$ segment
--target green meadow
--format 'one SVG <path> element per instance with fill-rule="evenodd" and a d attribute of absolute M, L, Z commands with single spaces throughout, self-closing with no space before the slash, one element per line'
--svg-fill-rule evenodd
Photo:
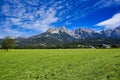
<path fill-rule="evenodd" d="M 26 49 L 20 50 L 9 50 L 8 52 L 4 50 L 0 50 L 0 80 L 120 80 L 120 49 Z"/>

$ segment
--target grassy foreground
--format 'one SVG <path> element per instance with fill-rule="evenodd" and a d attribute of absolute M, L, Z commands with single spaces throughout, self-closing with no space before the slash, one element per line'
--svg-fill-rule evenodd
<path fill-rule="evenodd" d="M 0 50 L 0 80 L 120 80 L 120 49 L 60 49 L 52 50 L 48 49 L 40 50 L 36 49 L 31 50 L 10 50 L 9 52 L 2 50 Z"/>

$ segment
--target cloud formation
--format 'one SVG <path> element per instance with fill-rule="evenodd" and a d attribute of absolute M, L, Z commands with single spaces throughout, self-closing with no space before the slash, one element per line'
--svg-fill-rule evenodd
<path fill-rule="evenodd" d="M 97 26 L 104 26 L 106 30 L 107 29 L 113 29 L 119 26 L 120 26 L 120 13 L 116 14 L 111 18 L 107 20 L 101 22 L 96 25 Z"/>
<path fill-rule="evenodd" d="M 38 0 L 31 0 L 33 1 L 27 0 L 23 3 L 22 4 L 21 0 L 17 0 L 11 1 L 6 0 L 4 3 L 4 5 L 0 6 L 1 11 L 0 13 L 0 17 L 4 19 L 2 20 L 1 18 L 0 23 L 0 25 L 2 25 L 0 28 L 0 35 L 6 36 L 13 35 L 20 36 L 22 33 L 25 34 L 28 32 L 26 31 L 21 30 L 23 29 L 42 32 L 44 31 L 50 27 L 52 27 L 52 24 L 56 22 L 59 19 L 56 16 L 56 9 L 55 11 L 54 7 L 48 7 L 47 9 L 46 5 L 38 6 L 37 7 L 38 3 Z M 14 29 L 13 26 L 14 26 L 18 27 Z M 35 4 L 32 4 L 33 3 Z M 5 33 L 2 33 L 3 32 Z"/>

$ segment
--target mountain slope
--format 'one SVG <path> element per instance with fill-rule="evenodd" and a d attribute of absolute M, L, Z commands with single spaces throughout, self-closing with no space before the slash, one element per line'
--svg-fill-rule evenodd
<path fill-rule="evenodd" d="M 64 27 L 60 27 L 62 28 L 51 28 L 49 29 L 45 32 L 41 34 L 30 37 L 26 39 L 17 39 L 18 45 L 23 46 L 37 46 L 41 45 L 48 46 L 59 45 L 63 45 L 64 43 L 68 43 L 77 41 L 77 40 L 74 36 L 73 38 L 73 33 L 68 30 Z"/>

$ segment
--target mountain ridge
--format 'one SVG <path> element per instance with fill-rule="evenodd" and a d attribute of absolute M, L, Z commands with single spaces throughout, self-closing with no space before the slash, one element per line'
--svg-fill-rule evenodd
<path fill-rule="evenodd" d="M 94 44 L 98 45 L 99 43 L 99 45 L 103 43 L 110 44 L 120 44 L 120 27 L 118 27 L 112 30 L 103 30 L 98 32 L 94 30 L 91 29 L 79 28 L 73 31 L 68 30 L 67 28 L 63 26 L 64 27 L 54 28 L 50 28 L 43 33 L 29 37 L 21 37 L 15 38 L 16 41 L 18 46 L 23 46 L 21 47 L 30 46 L 43 46 L 41 47 L 52 46 L 58 45 L 60 46 L 64 44 L 73 43 L 79 43 L 79 42 L 83 44 L 84 42 L 84 44 L 88 44 L 92 45 Z"/>
<path fill-rule="evenodd" d="M 73 31 L 68 30 L 67 28 L 63 26 L 64 27 L 56 28 L 50 28 L 46 30 L 46 32 L 39 34 L 37 35 L 41 36 L 40 35 L 45 33 L 48 34 L 58 34 L 65 33 L 77 39 L 81 39 L 94 38 L 120 38 L 120 27 L 118 27 L 112 30 L 108 29 L 109 30 L 102 30 L 98 32 L 94 30 L 85 28 L 80 28 L 76 29 Z"/>

